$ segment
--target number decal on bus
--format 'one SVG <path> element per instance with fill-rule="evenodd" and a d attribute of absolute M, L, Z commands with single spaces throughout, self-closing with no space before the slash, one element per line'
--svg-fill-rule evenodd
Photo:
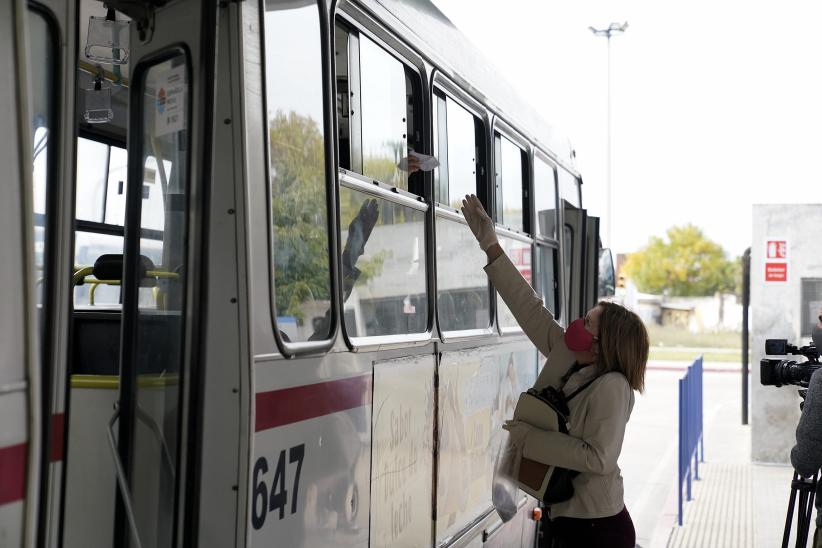
<path fill-rule="evenodd" d="M 268 513 L 278 509 L 278 519 L 284 519 L 289 493 L 286 489 L 286 450 L 282 450 L 279 455 L 270 488 L 270 494 L 264 476 L 270 470 L 267 457 L 260 457 L 254 465 L 253 474 L 254 485 L 252 503 L 252 525 L 255 530 L 262 528 L 265 523 Z M 305 453 L 305 445 L 301 444 L 288 449 L 288 464 L 296 464 L 294 475 L 290 513 L 295 514 L 297 510 L 300 475 Z"/>

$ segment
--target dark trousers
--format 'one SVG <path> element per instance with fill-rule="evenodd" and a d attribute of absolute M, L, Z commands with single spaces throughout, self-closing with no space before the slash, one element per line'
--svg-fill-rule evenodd
<path fill-rule="evenodd" d="M 623 508 L 621 512 L 613 516 L 602 518 L 587 519 L 560 517 L 552 520 L 548 523 L 544 522 L 547 526 L 540 543 L 540 548 L 634 548 L 636 539 L 634 526 L 627 509 Z"/>

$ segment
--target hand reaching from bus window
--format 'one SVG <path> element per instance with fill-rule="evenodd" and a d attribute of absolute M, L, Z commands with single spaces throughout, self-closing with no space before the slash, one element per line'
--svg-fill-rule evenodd
<path fill-rule="evenodd" d="M 487 252 L 493 246 L 498 243 L 493 221 L 487 213 L 476 195 L 471 194 L 466 196 L 463 202 L 462 212 L 472 232 L 477 240 L 482 250 Z"/>
<path fill-rule="evenodd" d="M 407 170 L 410 175 L 420 170 L 420 159 L 417 157 L 409 154 L 407 164 Z"/>
<path fill-rule="evenodd" d="M 369 199 L 364 201 L 359 211 L 350 224 L 348 230 L 348 235 L 343 253 L 343 267 L 353 269 L 357 262 L 360 256 L 364 253 L 364 249 L 379 216 L 379 205 L 377 200 Z"/>

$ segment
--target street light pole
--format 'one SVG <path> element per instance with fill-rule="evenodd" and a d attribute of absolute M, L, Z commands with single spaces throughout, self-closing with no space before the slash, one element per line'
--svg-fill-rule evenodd
<path fill-rule="evenodd" d="M 610 45 L 612 35 L 625 32 L 628 26 L 627 21 L 621 24 L 617 23 L 611 23 L 606 29 L 597 29 L 591 26 L 589 29 L 596 37 L 606 37 L 607 41 L 607 81 L 606 130 L 607 139 L 606 162 L 606 220 L 605 224 L 606 240 L 609 247 L 613 249 L 614 245 L 612 227 L 612 207 L 611 152 L 611 54 Z"/>

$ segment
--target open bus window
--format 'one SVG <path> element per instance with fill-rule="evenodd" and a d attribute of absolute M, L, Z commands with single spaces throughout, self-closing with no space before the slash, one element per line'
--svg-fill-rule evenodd
<path fill-rule="evenodd" d="M 360 173 L 364 176 L 418 195 L 423 195 L 423 181 L 421 172 L 411 171 L 406 167 L 410 151 L 422 152 L 422 111 L 420 78 L 416 72 L 368 38 L 337 24 L 335 36 L 335 55 L 340 167 Z"/>
<path fill-rule="evenodd" d="M 506 137 L 496 133 L 495 138 L 495 174 L 496 196 L 496 219 L 497 223 L 512 229 L 520 231 L 525 231 L 524 206 L 524 185 L 527 180 L 527 156 L 525 152 Z"/>
<path fill-rule="evenodd" d="M 352 129 L 350 125 L 354 115 L 360 115 L 353 110 L 353 99 L 350 88 L 349 67 L 349 33 L 339 25 L 335 25 L 335 63 L 336 85 L 336 110 L 338 130 L 338 144 L 339 166 L 350 171 L 354 169 L 351 162 L 351 137 Z"/>
<path fill-rule="evenodd" d="M 266 94 L 269 141 L 269 173 L 271 196 L 273 241 L 274 311 L 278 330 L 286 342 L 326 340 L 331 336 L 331 304 L 332 300 L 327 201 L 328 189 L 326 169 L 320 13 L 316 3 L 298 4 L 267 2 L 265 14 Z"/>
<path fill-rule="evenodd" d="M 557 220 L 556 173 L 553 167 L 537 156 L 534 161 L 534 197 L 536 213 L 536 222 L 535 233 L 539 236 L 553 240 L 557 240 Z"/>
<path fill-rule="evenodd" d="M 438 203 L 450 206 L 455 209 L 460 209 L 462 200 L 466 194 L 476 194 L 479 188 L 478 175 L 481 171 L 480 152 L 483 145 L 482 136 L 484 132 L 482 122 L 457 102 L 445 95 L 434 93 L 435 149 L 440 165 L 435 170 L 435 199 Z"/>

